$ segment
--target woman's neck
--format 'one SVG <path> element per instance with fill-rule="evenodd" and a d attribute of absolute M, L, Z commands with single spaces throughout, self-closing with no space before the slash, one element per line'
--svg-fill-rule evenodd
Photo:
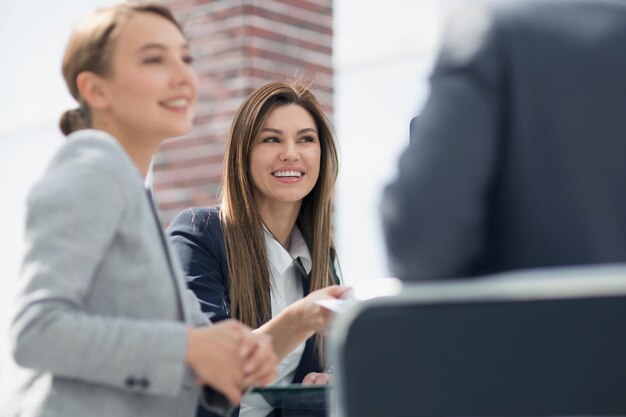
<path fill-rule="evenodd" d="M 266 226 L 269 230 L 283 246 L 287 249 L 290 237 L 298 217 L 301 205 L 301 201 L 296 203 L 280 204 L 274 204 L 264 203 L 258 204 L 260 214 Z"/>
<path fill-rule="evenodd" d="M 92 125 L 94 129 L 101 130 L 110 134 L 116 138 L 145 179 L 148 173 L 152 159 L 158 148 L 160 141 L 142 138 L 141 135 L 126 134 L 115 126 L 102 120 L 92 120 Z"/>
<path fill-rule="evenodd" d="M 152 145 L 152 146 L 142 143 L 138 143 L 118 138 L 118 140 L 144 178 L 147 176 L 153 157 L 157 150 L 158 145 Z"/>

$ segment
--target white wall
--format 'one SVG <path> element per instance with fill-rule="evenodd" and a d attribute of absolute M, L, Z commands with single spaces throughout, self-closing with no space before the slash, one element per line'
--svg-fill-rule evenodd
<path fill-rule="evenodd" d="M 343 273 L 347 283 L 352 285 L 364 280 L 388 275 L 379 212 L 382 188 L 394 174 L 399 153 L 408 143 L 410 119 L 416 114 L 426 97 L 428 87 L 427 80 L 440 36 L 440 25 L 443 7 L 440 0 L 387 0 L 383 2 L 375 0 L 337 0 L 335 11 L 336 127 L 342 155 L 342 164 L 337 195 L 337 245 Z"/>

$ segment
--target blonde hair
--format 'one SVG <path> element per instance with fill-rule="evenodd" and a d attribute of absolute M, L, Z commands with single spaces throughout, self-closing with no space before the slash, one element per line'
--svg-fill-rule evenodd
<path fill-rule="evenodd" d="M 78 108 L 64 112 L 60 121 L 60 129 L 66 135 L 81 129 L 89 128 L 91 124 L 90 109 L 81 96 L 76 83 L 78 75 L 82 72 L 89 71 L 101 76 L 111 76 L 111 60 L 114 44 L 125 23 L 133 16 L 139 13 L 152 13 L 164 18 L 172 23 L 183 33 L 182 28 L 168 8 L 158 3 L 146 2 L 124 3 L 97 10 L 85 18 L 73 32 L 67 45 L 63 59 L 62 72 L 69 91 L 79 104 Z"/>
<path fill-rule="evenodd" d="M 271 318 L 270 283 L 269 268 L 263 234 L 263 222 L 253 198 L 248 164 L 250 152 L 269 114 L 277 107 L 289 104 L 299 105 L 310 113 L 316 123 L 321 149 L 320 172 L 319 177 L 312 191 L 304 198 L 297 221 L 298 225 L 311 253 L 312 263 L 310 282 L 310 292 L 335 284 L 332 273 L 331 254 L 334 258 L 334 246 L 331 234 L 332 222 L 332 196 L 338 172 L 338 154 L 333 131 L 318 101 L 305 84 L 299 82 L 291 84 L 272 82 L 256 90 L 244 100 L 235 117 L 229 133 L 223 173 L 220 218 L 224 233 L 228 265 L 232 316 L 255 329 Z"/>

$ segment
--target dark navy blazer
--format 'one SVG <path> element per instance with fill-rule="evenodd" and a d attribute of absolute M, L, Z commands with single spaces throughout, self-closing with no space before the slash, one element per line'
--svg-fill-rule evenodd
<path fill-rule="evenodd" d="M 193 208 L 180 213 L 172 222 L 167 231 L 174 250 L 178 254 L 189 287 L 196 295 L 200 301 L 202 311 L 206 313 L 213 313 L 211 320 L 215 322 L 231 317 L 229 293 L 228 288 L 228 268 L 223 233 L 219 219 L 219 209 Z M 315 335 L 306 341 L 304 353 L 294 375 L 293 383 L 300 383 L 309 372 L 321 372 L 322 368 L 314 348 Z M 309 278 L 301 274 L 304 296 L 309 293 Z"/>
<path fill-rule="evenodd" d="M 494 1 L 471 2 L 463 13 L 455 14 L 431 79 L 431 95 L 411 130 L 411 142 L 400 159 L 398 177 L 385 191 L 382 207 L 391 273 L 404 280 L 465 277 L 525 269 L 572 265 L 626 262 L 626 87 L 626 54 L 620 51 L 626 39 L 626 1 L 578 0 L 574 1 L 546 0 L 510 2 Z"/>

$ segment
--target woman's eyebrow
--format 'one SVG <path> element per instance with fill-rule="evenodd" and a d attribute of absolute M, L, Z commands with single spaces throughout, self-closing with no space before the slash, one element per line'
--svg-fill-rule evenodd
<path fill-rule="evenodd" d="M 265 131 L 278 134 L 282 134 L 283 132 L 282 130 L 271 128 L 264 128 L 260 131 L 264 132 Z"/>
<path fill-rule="evenodd" d="M 138 50 L 143 51 L 151 49 L 155 49 L 164 50 L 169 48 L 165 45 L 160 43 L 152 42 L 154 43 L 149 43 L 141 46 Z M 180 49 L 187 50 L 189 50 L 189 45 L 186 43 L 184 43 L 180 45 Z"/>
<path fill-rule="evenodd" d="M 262 132 L 266 131 L 278 134 L 283 134 L 283 131 L 279 129 L 271 128 L 264 128 L 261 130 Z M 297 134 L 300 134 L 308 132 L 312 132 L 317 134 L 317 131 L 313 128 L 305 128 L 298 131 L 297 130 Z"/>
<path fill-rule="evenodd" d="M 163 45 L 158 43 L 150 43 L 148 44 L 143 45 L 137 50 L 142 51 L 152 49 L 158 49 L 162 50 L 167 48 Z"/>

